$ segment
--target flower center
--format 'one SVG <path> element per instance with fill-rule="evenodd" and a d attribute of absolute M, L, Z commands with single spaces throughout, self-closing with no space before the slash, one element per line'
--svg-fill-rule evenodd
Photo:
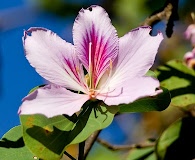
<path fill-rule="evenodd" d="M 95 66 L 94 58 L 95 58 L 93 54 L 93 46 L 91 41 L 89 44 L 89 67 L 88 74 L 85 75 L 85 79 L 87 83 L 88 89 L 88 93 L 90 97 L 90 99 L 95 99 L 97 94 L 98 94 L 109 81 L 112 74 L 112 71 L 113 63 L 111 59 L 109 61 L 109 66 L 103 75 L 104 76 L 103 81 L 106 81 L 102 83 L 104 85 L 100 87 L 97 87 L 99 82 L 102 77 L 100 77 L 96 79 L 95 76 L 96 76 L 95 73 L 94 64 Z M 98 82 L 94 82 L 96 81 L 98 80 Z"/>
<path fill-rule="evenodd" d="M 98 90 L 95 89 L 94 78 L 95 74 L 94 76 L 95 73 L 94 72 L 94 59 L 92 58 L 95 58 L 91 56 L 93 56 L 92 53 L 93 55 L 92 51 L 93 53 L 92 49 L 93 45 L 92 47 L 92 42 L 90 42 L 89 45 L 89 71 L 87 75 L 85 77 L 88 87 L 88 91 L 90 98 L 91 99 L 95 99 L 96 95 L 96 91 Z"/>
<path fill-rule="evenodd" d="M 95 90 L 94 89 L 90 89 L 89 92 L 90 99 L 95 99 L 96 95 Z"/>

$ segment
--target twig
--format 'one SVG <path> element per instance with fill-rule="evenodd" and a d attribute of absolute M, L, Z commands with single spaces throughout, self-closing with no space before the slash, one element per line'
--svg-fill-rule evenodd
<path fill-rule="evenodd" d="M 100 134 L 101 130 L 97 130 L 99 131 L 95 131 L 86 141 L 84 154 L 84 158 L 85 160 L 87 156 L 93 145 L 97 139 L 98 135 Z"/>
<path fill-rule="evenodd" d="M 150 17 L 146 18 L 144 22 L 140 25 L 148 25 L 152 27 L 158 22 L 164 20 L 168 21 L 167 22 L 166 33 L 167 37 L 169 37 L 170 38 L 173 32 L 174 22 L 177 20 L 179 20 L 178 10 L 178 6 L 179 0 L 166 0 L 166 1 L 163 7 L 153 13 Z"/>
<path fill-rule="evenodd" d="M 155 21 L 167 20 L 169 19 L 172 12 L 173 7 L 171 3 L 169 3 L 164 9 L 163 11 L 156 13 L 156 14 L 149 17 L 145 19 L 145 21 L 140 25 L 147 25 L 151 26 Z"/>
<path fill-rule="evenodd" d="M 84 151 L 85 145 L 85 141 L 80 143 L 79 144 L 79 151 L 78 160 L 84 160 Z"/>
<path fill-rule="evenodd" d="M 126 145 L 113 145 L 99 138 L 97 140 L 98 144 L 99 143 L 111 150 L 115 151 L 118 150 L 128 150 L 138 148 L 144 148 L 151 147 L 155 145 L 155 142 L 145 143 L 138 144 Z"/>
<path fill-rule="evenodd" d="M 67 152 L 65 150 L 64 154 L 72 160 L 77 160 Z"/>

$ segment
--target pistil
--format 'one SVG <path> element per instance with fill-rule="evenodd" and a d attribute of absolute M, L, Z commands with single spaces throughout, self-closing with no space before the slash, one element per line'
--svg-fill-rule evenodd
<path fill-rule="evenodd" d="M 89 90 L 94 89 L 93 80 L 93 69 L 92 56 L 92 42 L 90 42 L 89 45 L 89 74 L 88 72 L 89 76 Z"/>

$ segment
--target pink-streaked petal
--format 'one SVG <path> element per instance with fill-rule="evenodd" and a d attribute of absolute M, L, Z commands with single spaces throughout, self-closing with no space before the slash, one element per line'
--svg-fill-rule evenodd
<path fill-rule="evenodd" d="M 73 38 L 76 49 L 79 55 L 79 57 L 81 61 L 89 73 L 89 66 L 91 63 L 92 69 L 94 82 L 97 84 L 98 80 L 106 70 L 110 67 L 110 63 L 113 62 L 118 53 L 118 49 L 119 45 L 118 38 L 115 27 L 111 24 L 111 21 L 106 12 L 102 7 L 98 6 L 92 6 L 87 9 L 81 9 L 75 21 L 73 28 Z"/>
<path fill-rule="evenodd" d="M 186 38 L 186 39 L 190 39 L 191 37 L 191 36 L 195 34 L 195 24 L 191 24 L 191 26 L 190 24 L 184 33 Z"/>
<path fill-rule="evenodd" d="M 53 116 L 65 114 L 70 116 L 79 111 L 84 103 L 89 99 L 89 96 L 84 94 L 77 94 L 70 91 L 62 87 L 54 85 L 48 85 L 46 86 L 38 89 L 33 92 L 27 96 L 23 99 L 23 102 L 19 109 L 18 113 L 21 114 L 25 115 L 30 114 L 42 114 L 48 117 L 53 117 Z"/>
<path fill-rule="evenodd" d="M 119 39 L 119 51 L 118 58 L 117 60 L 113 66 L 113 70 L 114 74 L 112 78 L 118 78 L 116 79 L 123 78 L 128 78 L 139 77 L 145 75 L 148 70 L 150 69 L 154 62 L 156 54 L 163 37 L 161 33 L 159 33 L 155 36 L 150 36 L 149 33 L 152 30 L 148 27 L 141 27 L 136 29 L 135 29 L 130 32 Z"/>
<path fill-rule="evenodd" d="M 119 82 L 117 88 L 114 88 L 114 86 L 112 86 L 112 84 L 103 90 L 99 94 L 97 97 L 97 99 L 103 100 L 105 104 L 110 105 L 128 104 L 140 98 L 142 98 L 148 96 L 152 96 L 156 95 L 156 88 L 159 88 L 159 81 L 151 77 L 138 77 L 140 78 L 136 78 L 125 81 L 121 81 L 120 84 Z"/>
<path fill-rule="evenodd" d="M 55 84 L 66 87 L 73 90 L 79 90 L 85 93 L 84 89 L 84 85 L 83 76 L 84 78 L 83 70 L 79 61 L 75 54 L 75 49 L 73 45 L 69 43 L 68 43 L 51 31 L 43 28 L 30 28 L 30 29 L 24 32 L 23 42 L 26 55 L 26 57 L 31 65 L 32 65 L 41 76 L 47 80 Z"/>
<path fill-rule="evenodd" d="M 195 24 L 190 24 L 192 25 L 189 25 L 184 34 L 185 34 L 186 39 L 190 39 L 191 41 L 192 46 L 195 47 Z"/>

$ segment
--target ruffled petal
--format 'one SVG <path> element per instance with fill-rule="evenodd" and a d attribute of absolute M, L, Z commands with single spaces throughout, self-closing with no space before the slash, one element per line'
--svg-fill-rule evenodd
<path fill-rule="evenodd" d="M 98 94 L 96 98 L 100 100 L 103 100 L 105 104 L 110 105 L 128 104 L 140 98 L 144 98 L 143 97 L 156 95 L 156 88 L 159 88 L 160 85 L 158 80 L 155 79 L 151 77 L 140 77 L 136 78 L 130 79 L 126 81 L 121 81 L 115 89 L 115 85 L 110 84 L 109 86 L 104 89 Z"/>
<path fill-rule="evenodd" d="M 99 79 L 106 70 L 110 67 L 110 63 L 112 63 L 117 55 L 118 53 L 118 49 L 119 45 L 118 38 L 115 27 L 111 24 L 111 21 L 106 12 L 102 7 L 98 6 L 92 6 L 87 9 L 81 9 L 75 21 L 73 28 L 73 38 L 76 49 L 79 55 L 81 61 L 87 70 L 89 72 L 93 72 L 93 81 L 97 84 Z"/>
<path fill-rule="evenodd" d="M 33 92 L 27 96 L 23 99 L 23 102 L 19 109 L 18 113 L 26 115 L 27 114 L 42 114 L 48 117 L 52 117 L 58 115 L 66 114 L 70 116 L 79 111 L 84 103 L 89 99 L 89 96 L 84 94 L 77 94 L 70 91 L 62 87 L 54 85 L 48 85 L 46 86 L 38 89 Z"/>
<path fill-rule="evenodd" d="M 42 77 L 51 82 L 58 85 L 74 90 L 79 90 L 83 92 L 85 92 L 84 90 L 85 86 L 83 78 L 84 76 L 82 67 L 78 59 L 75 54 L 75 49 L 73 45 L 69 43 L 68 43 L 51 31 L 43 28 L 30 28 L 30 29 L 24 32 L 24 35 L 23 40 L 26 57 L 30 63 Z"/>
<path fill-rule="evenodd" d="M 152 30 L 148 27 L 142 27 L 135 29 L 119 39 L 119 52 L 117 61 L 113 66 L 113 72 L 114 74 L 112 78 L 117 79 L 129 78 L 136 77 L 136 76 L 140 77 L 146 74 L 146 72 L 150 69 L 154 62 L 156 54 L 163 37 L 161 33 L 157 33 L 159 34 L 155 36 L 150 36 L 149 33 Z"/>

